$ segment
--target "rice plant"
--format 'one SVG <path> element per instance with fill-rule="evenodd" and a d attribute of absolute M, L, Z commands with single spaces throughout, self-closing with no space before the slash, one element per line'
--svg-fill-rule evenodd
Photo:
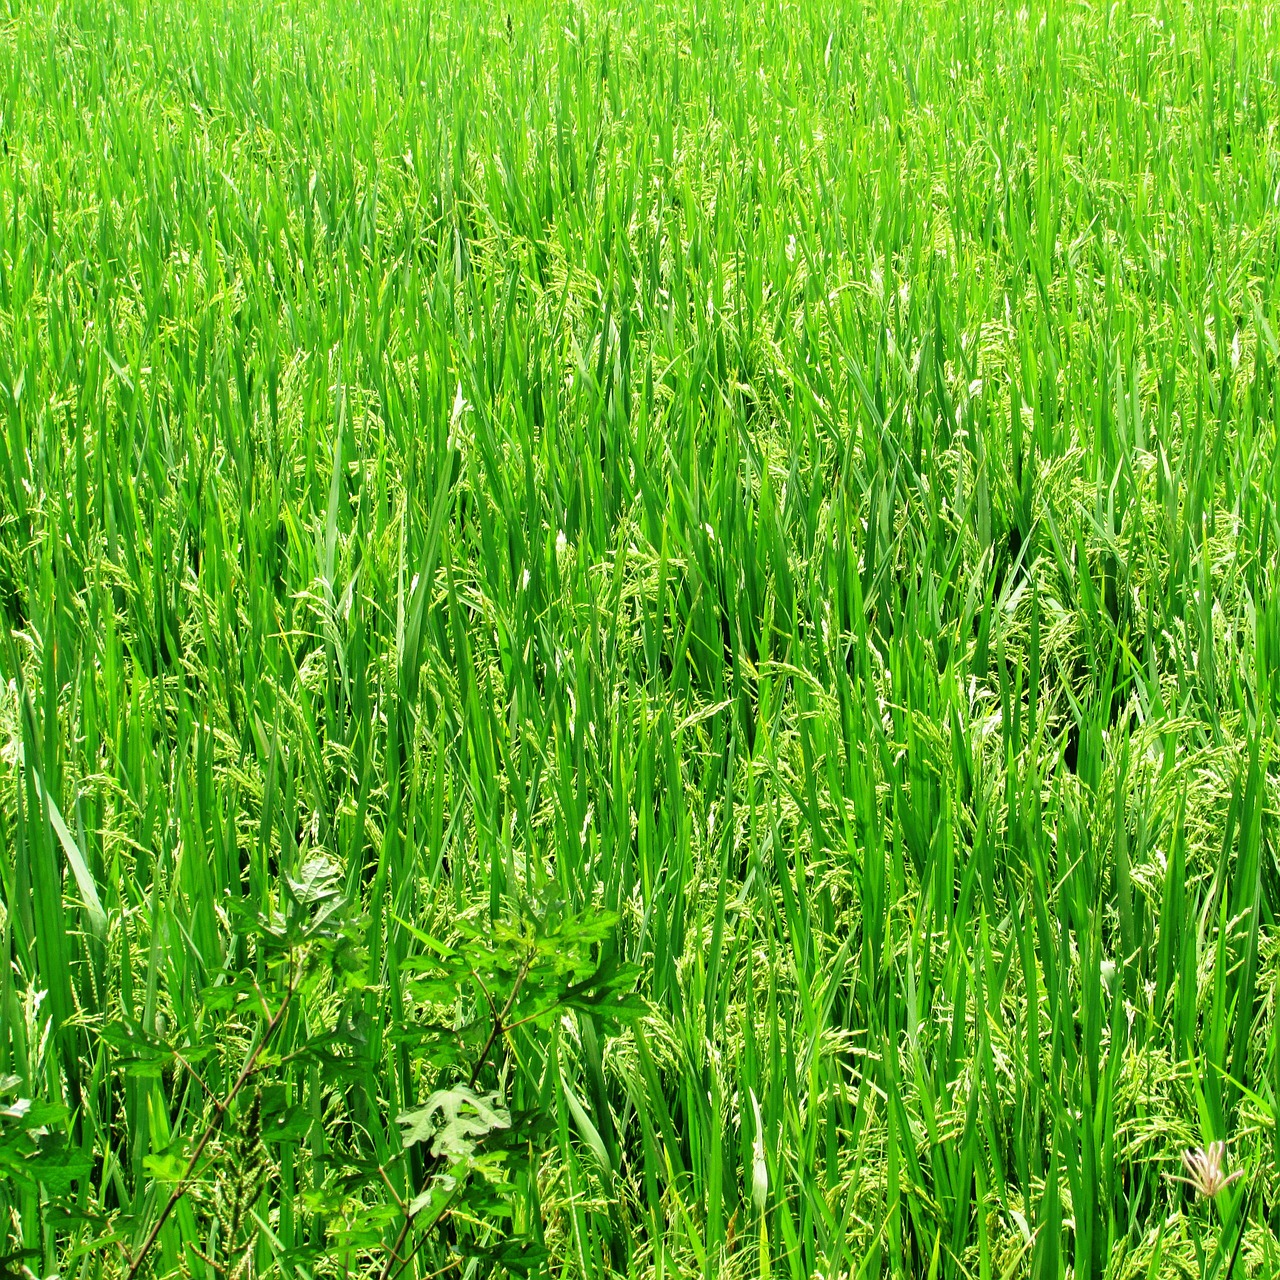
<path fill-rule="evenodd" d="M 1280 1275 L 1280 860 L 1280 8 L 1271 0 L 1033 0 L 1012 6 L 877 0 L 519 0 L 0 0 L 0 1274 L 94 1280 L 493 1276 L 760 1280 L 1229 1280 Z"/>

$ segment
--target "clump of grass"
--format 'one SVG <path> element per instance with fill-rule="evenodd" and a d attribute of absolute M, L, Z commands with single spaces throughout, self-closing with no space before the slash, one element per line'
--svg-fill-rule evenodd
<path fill-rule="evenodd" d="M 1280 680 L 1278 19 L 1275 4 L 900 5 L 635 3 L 419 4 L 2 0 L 0 64 L 0 1256 L 33 1274 L 290 1276 L 483 1274 L 924 1277 L 1266 1275 L 1276 1272 L 1276 806 Z M 1231 1142 L 1251 1177 L 1216 1197 L 1225 1245 L 1209 1255 L 1198 1210 L 1166 1172 L 1198 1134 Z"/>

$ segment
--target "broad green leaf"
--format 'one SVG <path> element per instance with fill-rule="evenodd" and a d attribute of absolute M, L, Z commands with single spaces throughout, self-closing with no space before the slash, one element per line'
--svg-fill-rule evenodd
<path fill-rule="evenodd" d="M 466 1084 L 433 1092 L 422 1106 L 400 1114 L 396 1119 L 402 1130 L 402 1145 L 407 1148 L 417 1143 L 428 1143 L 432 1155 L 452 1160 L 464 1160 L 474 1151 L 476 1142 L 495 1129 L 507 1129 L 511 1123 L 509 1111 L 503 1105 L 498 1094 L 478 1095 Z"/>

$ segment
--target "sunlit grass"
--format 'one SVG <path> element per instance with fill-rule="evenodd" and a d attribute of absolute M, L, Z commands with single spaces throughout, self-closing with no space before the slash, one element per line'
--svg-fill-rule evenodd
<path fill-rule="evenodd" d="M 386 1276 L 428 1164 L 402 1152 L 397 1117 L 456 1079 L 414 1041 L 414 965 L 438 943 L 550 910 L 618 918 L 595 959 L 636 964 L 645 1015 L 618 1020 L 580 1008 L 498 1038 L 482 1084 L 546 1120 L 500 1226 L 425 1231 L 405 1275 L 485 1274 L 455 1251 L 508 1234 L 540 1243 L 555 1276 L 1264 1277 L 1279 1272 L 1276 816 L 1280 694 L 1280 30 L 1274 3 L 923 4 L 481 3 L 331 0 L 0 0 L 0 1105 L 47 1107 L 47 1136 L 0 1116 L 0 1252 L 39 1276 L 124 1277 L 203 1133 L 211 1137 L 142 1264 L 153 1275 Z M 307 985 L 269 962 L 245 921 L 285 910 L 317 866 L 335 877 L 361 926 L 358 978 Z M 1225 1139 L 1239 1177 L 1210 1200 L 1180 1182 L 1183 1152 Z M 208 1003 L 237 974 L 275 994 L 259 1025 Z M 284 997 L 290 1002 L 224 1121 L 216 1111 Z M 306 1052 L 332 1034 L 347 1074 L 327 1078 Z M 364 1161 L 357 1209 L 332 1189 Z M 34 1183 L 18 1175 L 41 1141 L 51 1156 Z"/>

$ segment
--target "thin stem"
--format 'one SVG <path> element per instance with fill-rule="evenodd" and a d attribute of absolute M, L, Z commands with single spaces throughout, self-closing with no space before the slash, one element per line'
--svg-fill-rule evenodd
<path fill-rule="evenodd" d="M 501 1011 L 497 1009 L 496 1005 L 479 976 L 472 971 L 486 998 L 493 1014 L 493 1022 L 488 1036 L 481 1050 L 471 1074 L 468 1087 L 474 1089 L 482 1069 L 493 1046 L 503 1031 L 506 1018 L 514 1004 L 533 964 L 531 957 L 523 964 L 510 993 Z M 379 1280 L 391 1280 L 392 1269 L 399 1260 L 399 1253 L 415 1221 L 415 1215 L 406 1213 L 395 1240 L 391 1246 L 387 1260 L 379 1276 Z M 421 1240 L 401 1263 L 397 1276 L 402 1272 L 421 1245 Z M 447 1203 L 430 1225 L 440 1222 L 449 1210 Z"/>
<path fill-rule="evenodd" d="M 513 985 L 512 990 L 500 1013 L 495 1012 L 493 1025 L 473 1069 L 468 1086 L 474 1088 L 488 1055 L 497 1039 L 504 1031 L 505 1020 L 516 1000 L 520 990 L 529 973 L 532 963 L 531 958 L 524 963 Z"/>
<path fill-rule="evenodd" d="M 1226 1280 L 1230 1280 L 1241 1248 L 1248 1220 L 1248 1216 L 1254 1191 L 1254 1183 L 1251 1182 L 1245 1195 L 1240 1211 L 1240 1223 L 1235 1244 L 1225 1274 Z"/>
<path fill-rule="evenodd" d="M 425 1231 L 405 1258 L 400 1267 L 389 1280 L 399 1280 L 421 1247 L 428 1237 Z M 454 1258 L 443 1267 L 430 1275 L 426 1280 L 433 1280 L 460 1265 L 462 1259 Z M 432 1225 L 436 1225 L 453 1212 L 448 1208 L 440 1214 Z"/>
<path fill-rule="evenodd" d="M 262 1037 L 249 1055 L 239 1076 L 224 1099 L 214 1102 L 214 1114 L 197 1143 L 180 1178 L 126 1273 L 125 1280 L 134 1280 L 173 1210 L 184 1195 L 205 1148 L 217 1130 L 238 1094 L 252 1075 L 259 1057 L 281 1024 L 293 994 L 293 976 L 291 972 L 290 981 L 278 1010 L 272 1017 Z"/>

